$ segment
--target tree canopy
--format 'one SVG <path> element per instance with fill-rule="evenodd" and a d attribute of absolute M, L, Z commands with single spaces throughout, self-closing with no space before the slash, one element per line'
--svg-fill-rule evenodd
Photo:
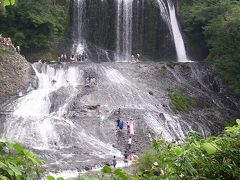
<path fill-rule="evenodd" d="M 14 6 L 13 0 L 5 0 L 4 3 L 5 8 L 5 12 L 0 15 L 0 33 L 3 33 L 3 35 L 12 37 L 13 42 L 21 46 L 23 50 L 29 51 L 33 51 L 37 49 L 46 49 L 52 47 L 52 43 L 57 39 L 63 38 L 67 26 L 68 20 L 68 10 L 69 0 L 40 0 L 36 1 L 28 0 L 24 0 L 18 1 Z"/>
<path fill-rule="evenodd" d="M 206 60 L 216 65 L 217 71 L 222 74 L 225 79 L 235 91 L 236 93 L 240 94 L 240 30 L 240 0 L 207 0 L 203 1 L 193 0 L 182 0 L 182 6 L 181 11 L 183 18 L 183 22 L 184 30 L 196 41 L 202 44 L 206 44 L 209 49 L 209 54 Z"/>

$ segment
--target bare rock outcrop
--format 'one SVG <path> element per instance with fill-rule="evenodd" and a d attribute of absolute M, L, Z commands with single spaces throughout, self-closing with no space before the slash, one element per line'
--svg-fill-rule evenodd
<path fill-rule="evenodd" d="M 2 44 L 0 42 L 0 102 L 5 100 L 9 98 L 11 96 L 16 94 L 17 89 L 21 89 L 24 91 L 26 88 L 28 83 L 32 81 L 33 79 L 34 72 L 32 68 L 30 63 L 22 56 L 16 52 L 6 47 Z"/>

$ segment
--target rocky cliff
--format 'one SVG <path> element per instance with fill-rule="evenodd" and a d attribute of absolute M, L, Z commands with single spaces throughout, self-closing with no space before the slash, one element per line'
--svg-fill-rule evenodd
<path fill-rule="evenodd" d="M 33 81 L 32 76 L 34 72 L 31 66 L 24 57 L 19 54 L 16 52 L 6 47 L 2 44 L 0 44 L 0 101 L 2 101 L 7 99 L 11 96 L 16 94 L 17 89 L 22 89 L 23 91 L 26 89 L 28 82 Z"/>

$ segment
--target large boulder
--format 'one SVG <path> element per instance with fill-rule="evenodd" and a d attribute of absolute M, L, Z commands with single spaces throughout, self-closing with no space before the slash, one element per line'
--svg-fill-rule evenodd
<path fill-rule="evenodd" d="M 17 89 L 22 89 L 23 91 L 26 90 L 28 83 L 33 81 L 33 78 L 34 72 L 32 68 L 30 63 L 22 56 L 13 50 L 10 49 L 6 47 L 2 44 L 0 44 L 0 102 L 4 100 L 5 100 L 11 96 L 16 94 Z"/>

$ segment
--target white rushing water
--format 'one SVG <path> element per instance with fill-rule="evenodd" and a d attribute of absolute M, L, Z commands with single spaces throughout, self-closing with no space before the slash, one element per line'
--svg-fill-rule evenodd
<path fill-rule="evenodd" d="M 133 0 L 117 0 L 117 33 L 116 44 L 117 48 L 116 49 L 115 60 L 119 62 L 127 62 L 131 60 L 132 42 L 132 20 L 133 12 L 132 8 L 133 4 Z"/>
<path fill-rule="evenodd" d="M 177 19 L 174 5 L 173 3 L 168 1 L 168 5 L 170 17 L 172 29 L 174 40 L 174 41 L 179 63 L 180 62 L 185 62 L 189 61 L 187 57 L 184 43 L 182 35 L 180 31 L 179 25 Z"/>
<path fill-rule="evenodd" d="M 170 31 L 170 33 L 174 42 L 178 60 L 178 62 L 187 62 L 189 61 L 187 57 L 187 56 L 183 39 L 179 26 L 176 14 L 174 5 L 172 1 L 170 0 L 167 1 L 167 5 L 163 0 L 157 0 L 160 10 L 160 12 L 161 16 L 166 23 Z"/>
<path fill-rule="evenodd" d="M 74 29 L 73 33 L 74 41 L 72 51 L 74 54 L 75 52 L 79 54 L 83 52 L 84 50 L 84 44 L 85 44 L 84 40 L 82 36 L 84 25 L 84 15 L 86 3 L 85 0 L 74 0 L 73 13 L 73 29 Z"/>
<path fill-rule="evenodd" d="M 39 87 L 23 97 L 18 99 L 15 109 L 11 117 L 7 119 L 2 137 L 3 139 L 10 140 L 15 140 L 19 141 L 25 145 L 38 149 L 43 149 L 48 150 L 56 148 L 62 148 L 65 146 L 69 146 L 64 142 L 66 137 L 69 142 L 74 141 L 74 144 L 86 149 L 91 149 L 91 155 L 100 158 L 114 155 L 122 157 L 121 153 L 108 142 L 103 141 L 81 127 L 77 126 L 71 121 L 65 118 L 64 115 L 68 110 L 69 106 L 77 94 L 77 87 L 84 87 L 85 83 L 84 72 L 76 66 L 72 66 L 68 67 L 60 66 L 58 68 L 47 65 L 42 65 L 39 73 L 38 68 L 34 68 L 39 81 Z M 52 109 L 58 107 L 58 108 L 53 110 Z"/>

